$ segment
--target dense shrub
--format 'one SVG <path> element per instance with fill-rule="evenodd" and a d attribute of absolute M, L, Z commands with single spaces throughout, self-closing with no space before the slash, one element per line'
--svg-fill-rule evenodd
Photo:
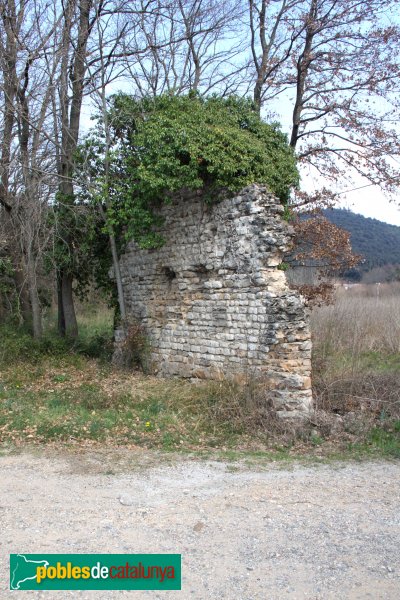
<path fill-rule="evenodd" d="M 138 101 L 129 95 L 119 94 L 112 100 L 109 116 L 111 142 L 106 146 L 102 122 L 88 136 L 80 150 L 83 177 L 81 195 L 85 202 L 101 203 L 105 206 L 108 226 L 122 233 L 118 238 L 134 239 L 143 247 L 154 247 L 163 243 L 152 228 L 158 222 L 153 208 L 163 202 L 170 202 L 173 195 L 183 189 L 199 191 L 210 202 L 237 191 L 252 183 L 264 184 L 284 202 L 288 199 L 291 188 L 298 184 L 299 178 L 294 154 L 278 125 L 265 123 L 261 120 L 250 101 L 236 98 L 212 98 L 162 96 Z M 90 182 L 86 189 L 84 180 L 88 173 Z"/>

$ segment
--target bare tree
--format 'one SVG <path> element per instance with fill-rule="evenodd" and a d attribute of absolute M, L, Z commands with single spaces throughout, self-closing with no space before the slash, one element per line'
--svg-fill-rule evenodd
<path fill-rule="evenodd" d="M 393 191 L 400 182 L 396 166 L 390 158 L 399 154 L 400 146 L 395 124 L 398 113 L 399 50 L 400 30 L 393 19 L 397 2 L 345 0 L 249 0 L 250 39 L 255 72 L 254 97 L 256 103 L 267 107 L 272 98 L 289 98 L 292 106 L 292 120 L 290 143 L 295 150 L 300 162 L 311 166 L 324 178 L 336 181 L 353 172 L 388 191 Z"/>
<path fill-rule="evenodd" d="M 93 13 L 93 0 L 67 0 L 63 7 L 63 16 L 60 53 L 61 57 L 58 92 L 59 96 L 60 116 L 60 133 L 59 194 L 58 200 L 62 208 L 61 217 L 59 221 L 59 234 L 65 243 L 65 252 L 73 253 L 71 234 L 67 225 L 66 215 L 69 210 L 73 211 L 74 199 L 73 177 L 74 173 L 74 155 L 78 142 L 82 104 L 84 93 L 84 80 L 86 72 L 86 55 L 89 36 L 98 15 Z M 73 298 L 73 274 L 72 269 L 65 265 L 63 260 L 57 271 L 58 301 L 58 325 L 60 334 L 76 337 L 78 333 L 78 329 Z"/>
<path fill-rule="evenodd" d="M 142 9 L 135 28 L 135 36 L 137 51 L 132 62 L 128 38 L 126 51 L 128 78 L 135 83 L 134 93 L 139 96 L 154 96 L 166 92 L 176 94 L 186 93 L 190 91 L 206 94 L 214 91 L 223 94 L 235 93 L 241 84 L 243 41 L 240 18 L 244 11 L 238 0 L 231 0 L 222 3 L 215 0 L 172 0 L 168 2 L 158 1 L 151 11 L 145 9 L 145 2 L 141 0 Z"/>
<path fill-rule="evenodd" d="M 90 74 L 93 65 L 96 71 L 90 75 L 90 81 L 93 89 L 92 98 L 100 116 L 99 125 L 103 128 L 104 140 L 104 176 L 101 183 L 101 193 L 97 195 L 98 200 L 97 207 L 108 232 L 114 275 L 116 283 L 120 317 L 123 323 L 126 318 L 126 310 L 120 265 L 114 227 L 108 216 L 110 208 L 110 155 L 112 143 L 111 136 L 111 128 L 107 98 L 107 92 L 112 81 L 120 75 L 120 64 L 114 60 L 109 51 L 110 44 L 107 38 L 107 30 L 110 24 L 111 16 L 96 23 L 98 55 L 98 60 L 88 68 Z M 120 44 L 130 29 L 126 22 L 121 27 L 117 27 L 112 43 L 114 47 Z M 87 181 L 87 186 L 90 190 L 90 173 L 86 171 Z"/>
<path fill-rule="evenodd" d="M 251 64 L 255 73 L 253 95 L 256 107 L 260 112 L 262 106 L 271 101 L 282 93 L 284 84 L 281 75 L 282 70 L 290 59 L 296 47 L 296 43 L 303 33 L 304 26 L 299 21 L 296 25 L 299 14 L 299 9 L 304 2 L 297 0 L 248 0 L 248 19 L 250 35 Z"/>
<path fill-rule="evenodd" d="M 1 86 L 2 108 L 2 135 L 0 157 L 0 204 L 3 208 L 2 214 L 5 224 L 4 229 L 7 233 L 7 244 L 12 260 L 18 293 L 20 298 L 24 317 L 29 319 L 30 309 L 23 274 L 21 268 L 21 262 L 22 258 L 17 251 L 16 236 L 13 219 L 14 215 L 10 181 L 12 169 L 13 141 L 15 122 L 15 104 L 18 85 L 17 70 L 18 53 L 17 48 L 17 38 L 23 22 L 23 8 L 17 5 L 14 1 L 0 3 L 1 26 L 0 33 Z"/>
<path fill-rule="evenodd" d="M 18 260 L 15 270 L 22 282 L 18 287 L 28 290 L 30 308 L 24 312 L 26 317 L 31 313 L 35 338 L 41 336 L 41 310 L 38 291 L 37 273 L 44 242 L 49 236 L 45 231 L 50 177 L 54 167 L 45 131 L 48 119 L 48 111 L 50 96 L 50 86 L 40 64 L 48 41 L 54 32 L 56 24 L 52 19 L 44 19 L 41 13 L 42 6 L 39 2 L 33 3 L 22 2 L 17 5 L 12 2 L 3 7 L 3 39 L 8 40 L 1 48 L 3 81 L 2 79 L 3 111 L 6 134 L 3 140 L 1 161 L 2 171 L 1 201 L 7 221 L 6 229 L 12 256 Z"/>
<path fill-rule="evenodd" d="M 63 9 L 63 23 L 61 39 L 61 54 L 59 84 L 59 119 L 60 125 L 59 190 L 58 201 L 61 208 L 58 235 L 63 239 L 65 249 L 73 256 L 73 244 L 65 215 L 74 208 L 74 167 L 75 155 L 79 139 L 81 114 L 84 96 L 91 93 L 100 94 L 103 113 L 106 90 L 113 78 L 107 74 L 109 67 L 115 68 L 116 62 L 131 56 L 137 56 L 139 50 L 133 34 L 130 39 L 132 44 L 126 44 L 127 33 L 134 30 L 137 19 L 147 12 L 151 12 L 156 2 L 149 0 L 145 3 L 133 3 L 123 0 L 115 2 L 111 0 L 68 0 Z M 73 299 L 73 270 L 64 264 L 59 265 L 57 277 L 58 285 L 58 322 L 60 334 L 75 337 L 78 331 Z M 116 258 L 113 235 L 110 230 L 110 242 L 115 260 Z M 98 82 L 100 87 L 95 87 Z"/>

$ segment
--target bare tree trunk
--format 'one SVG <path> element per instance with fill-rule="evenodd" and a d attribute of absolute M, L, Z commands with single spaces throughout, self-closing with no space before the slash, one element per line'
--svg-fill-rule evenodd
<path fill-rule="evenodd" d="M 267 0 L 262 0 L 259 9 L 253 0 L 249 0 L 249 6 L 250 28 L 251 39 L 250 44 L 254 66 L 257 75 L 253 93 L 254 103 L 259 114 L 260 114 L 263 101 L 263 94 L 265 85 L 268 78 L 272 76 L 278 65 L 271 61 L 271 52 L 274 46 L 279 28 L 282 20 L 287 9 L 287 1 L 283 0 L 281 6 L 280 10 L 276 16 L 274 24 L 268 38 L 267 31 L 267 21 L 268 19 L 267 10 L 269 3 Z M 261 56 L 259 59 L 256 38 L 256 32 L 257 30 L 261 51 Z M 283 63 L 286 61 L 289 55 L 289 51 L 287 49 L 286 56 L 280 59 Z"/>
<path fill-rule="evenodd" d="M 126 311 L 124 295 L 119 259 L 114 235 L 110 234 L 109 236 L 112 255 L 114 272 L 115 277 L 117 286 L 118 298 L 121 320 L 125 322 L 126 316 Z"/>
<path fill-rule="evenodd" d="M 62 275 L 61 287 L 62 301 L 65 323 L 65 335 L 69 337 L 76 338 L 78 334 L 78 328 L 74 306 L 73 293 L 73 276 L 64 272 Z"/>
<path fill-rule="evenodd" d="M 17 67 L 17 43 L 21 22 L 14 0 L 9 0 L 0 13 L 5 35 L 5 48 L 3 48 L 2 65 L 4 112 L 3 128 L 1 138 L 0 175 L 0 203 L 4 208 L 4 214 L 6 221 L 5 229 L 7 233 L 7 238 L 10 249 L 10 257 L 13 265 L 15 285 L 19 303 L 18 312 L 23 321 L 29 320 L 31 316 L 26 284 L 22 268 L 22 258 L 18 246 L 18 238 L 15 231 L 14 208 L 9 188 L 12 144 L 13 138 L 13 131 L 16 120 L 15 102 L 18 88 Z"/>
<path fill-rule="evenodd" d="M 120 265 L 115 237 L 112 227 L 108 223 L 109 233 L 109 239 L 112 257 L 112 261 L 117 288 L 119 311 L 120 309 L 120 316 L 122 321 L 125 321 L 126 317 L 126 309 L 125 302 Z M 107 217 L 105 211 L 100 203 L 99 209 L 105 223 L 107 223 Z"/>
<path fill-rule="evenodd" d="M 1 159 L 0 164 L 1 168 L 0 187 L 0 202 L 5 208 L 7 212 L 11 213 L 12 208 L 8 197 L 9 193 L 9 177 L 11 157 L 11 146 L 12 142 L 13 128 L 15 121 L 15 108 L 14 103 L 17 91 L 17 76 L 16 72 L 17 54 L 17 36 L 19 32 L 17 28 L 17 19 L 15 3 L 13 0 L 9 0 L 7 8 L 3 8 L 1 15 L 6 36 L 6 45 L 2 62 L 4 62 L 3 73 L 4 101 L 4 121 L 2 134 L 1 151 Z"/>
<path fill-rule="evenodd" d="M 78 328 L 73 295 L 73 276 L 69 273 L 65 271 L 61 271 L 61 293 L 64 328 L 64 335 L 74 338 L 78 336 Z"/>
<path fill-rule="evenodd" d="M 314 35 L 315 35 L 314 24 L 317 14 L 317 0 L 312 0 L 309 15 L 308 14 L 309 23 L 306 29 L 305 41 L 303 50 L 297 62 L 296 93 L 292 119 L 292 131 L 291 133 L 290 146 L 295 149 L 299 138 L 302 112 L 304 107 L 304 96 L 307 77 L 311 62 L 311 51 Z"/>
<path fill-rule="evenodd" d="M 104 189 L 105 203 L 105 211 L 101 199 L 99 203 L 99 211 L 107 227 L 112 258 L 114 273 L 117 289 L 118 302 L 121 321 L 124 322 L 126 318 L 126 308 L 119 260 L 117 247 L 113 225 L 109 222 L 106 211 L 109 207 L 110 201 L 109 196 L 110 174 L 110 158 L 109 154 L 111 147 L 111 136 L 106 94 L 107 80 L 107 66 L 103 50 L 106 45 L 104 42 L 104 31 L 100 26 L 99 22 L 97 22 L 98 43 L 99 51 L 100 73 L 100 84 L 97 90 L 99 97 L 105 137 L 105 163 L 104 167 L 105 181 Z"/>
<path fill-rule="evenodd" d="M 57 295 L 58 317 L 58 331 L 60 336 L 64 337 L 66 332 L 64 313 L 64 309 L 62 295 L 62 276 L 59 270 L 57 270 L 56 282 L 57 288 Z"/>
<path fill-rule="evenodd" d="M 18 308 L 20 316 L 21 321 L 25 322 L 30 321 L 31 317 L 31 307 L 29 297 L 28 288 L 24 276 L 24 271 L 21 264 L 16 263 L 16 265 L 14 268 L 14 278 L 16 286 L 18 297 L 19 306 Z"/>
<path fill-rule="evenodd" d="M 90 21 L 90 13 L 94 0 L 79 0 L 78 4 L 79 18 L 77 36 L 74 44 L 71 39 L 73 15 L 75 4 L 74 0 L 69 0 L 64 11 L 65 16 L 63 42 L 63 49 L 64 55 L 61 65 L 61 86 L 60 90 L 61 102 L 62 138 L 60 182 L 59 187 L 62 202 L 72 210 L 74 202 L 73 174 L 74 170 L 74 156 L 78 143 L 80 120 L 84 88 L 84 80 L 86 69 L 86 52 L 89 36 L 95 20 Z M 73 277 L 71 271 L 63 267 L 60 271 L 61 281 L 61 291 L 58 320 L 59 324 L 64 320 L 65 324 L 65 334 L 75 338 L 78 334 L 78 328 L 73 297 Z M 72 245 L 69 233 L 64 231 L 62 236 L 72 255 Z M 69 102 L 68 77 L 71 81 L 71 98 Z M 69 60 L 69 52 L 72 47 L 72 61 Z M 59 333 L 63 334 L 62 327 Z"/>
<path fill-rule="evenodd" d="M 124 294 L 119 260 L 113 227 L 108 223 L 110 245 L 112 256 L 113 265 L 115 278 L 117 286 L 118 300 L 121 320 L 124 322 L 126 318 L 126 311 Z M 106 157 L 105 161 L 106 189 L 106 206 L 108 205 L 109 167 L 109 153 L 111 145 L 110 134 L 108 119 L 105 92 L 105 86 L 102 87 L 102 102 L 106 142 Z M 107 222 L 107 217 L 100 203 L 100 209 L 105 222 Z"/>
<path fill-rule="evenodd" d="M 34 338 L 39 339 L 42 335 L 42 315 L 38 292 L 35 262 L 32 255 L 31 250 L 29 250 L 27 260 L 27 271 L 29 291 L 30 301 L 32 313 L 32 322 Z"/>
<path fill-rule="evenodd" d="M 18 90 L 17 97 L 20 109 L 18 116 L 18 135 L 20 144 L 24 190 L 23 194 L 24 204 L 23 209 L 25 213 L 24 223 L 21 224 L 21 233 L 22 237 L 21 242 L 23 248 L 32 316 L 33 336 L 37 339 L 41 337 L 42 331 L 41 307 L 38 295 L 34 241 L 35 237 L 34 233 L 35 223 L 35 203 L 38 198 L 33 198 L 34 190 L 37 191 L 36 181 L 30 170 L 29 146 L 30 126 L 29 106 L 26 94 L 29 82 L 29 71 L 32 61 L 28 59 L 25 66 L 23 82 Z"/>

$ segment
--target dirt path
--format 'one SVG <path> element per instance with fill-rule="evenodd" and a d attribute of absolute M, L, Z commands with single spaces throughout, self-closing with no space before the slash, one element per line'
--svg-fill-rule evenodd
<path fill-rule="evenodd" d="M 1 456 L 0 512 L 1 520 L 0 598 L 44 598 L 48 600 L 70 598 L 110 600 L 116 598 L 264 600 L 301 599 L 313 600 L 378 599 L 396 599 L 400 597 L 400 464 L 385 462 L 308 467 L 294 466 L 283 469 L 276 465 L 247 468 L 219 462 L 184 460 L 157 463 L 156 455 L 135 455 L 129 452 L 112 455 L 93 453 L 81 456 L 61 455 L 34 455 Z M 182 552 L 183 588 L 180 592 L 8 592 L 8 556 L 10 552 L 40 553 L 103 553 Z"/>

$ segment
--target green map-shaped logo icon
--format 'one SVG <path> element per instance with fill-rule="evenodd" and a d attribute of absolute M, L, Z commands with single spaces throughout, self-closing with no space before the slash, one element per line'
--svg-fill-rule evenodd
<path fill-rule="evenodd" d="M 36 570 L 38 566 L 48 567 L 50 563 L 46 560 L 33 560 L 26 558 L 24 554 L 10 555 L 10 588 L 14 590 L 26 589 L 23 584 L 31 580 L 36 580 Z"/>

